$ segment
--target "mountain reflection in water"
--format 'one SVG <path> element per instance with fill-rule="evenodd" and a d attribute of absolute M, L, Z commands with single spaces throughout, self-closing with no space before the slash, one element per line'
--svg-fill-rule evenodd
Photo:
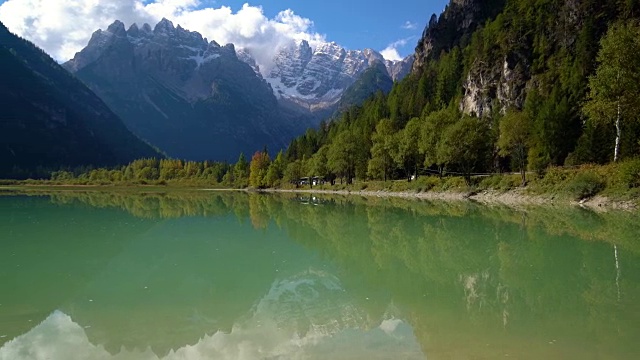
<path fill-rule="evenodd" d="M 241 320 L 227 333 L 219 331 L 211 335 L 205 335 L 194 344 L 170 350 L 158 356 L 151 347 L 127 349 L 123 347 L 110 353 L 102 346 L 92 344 L 87 333 L 91 331 L 92 326 L 82 326 L 74 322 L 70 316 L 60 311 L 56 311 L 27 333 L 7 343 L 0 350 L 0 359 L 15 359 L 32 358 L 24 354 L 45 354 L 48 359 L 139 359 L 143 360 L 172 359 L 210 359 L 319 358 L 346 359 L 358 358 L 385 359 L 399 357 L 406 359 L 417 359 L 424 358 L 409 325 L 400 320 L 391 318 L 383 321 L 376 327 L 366 329 L 366 321 L 358 309 L 348 303 L 348 298 L 335 279 L 320 273 L 307 273 L 293 279 L 284 280 L 274 283 L 268 294 L 259 302 L 248 317 Z M 327 303 L 340 309 L 336 318 L 334 309 L 326 308 Z M 307 322 L 304 333 L 299 332 L 301 322 Z"/>

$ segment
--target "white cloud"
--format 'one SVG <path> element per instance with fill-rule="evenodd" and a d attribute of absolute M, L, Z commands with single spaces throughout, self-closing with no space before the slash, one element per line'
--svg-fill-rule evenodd
<path fill-rule="evenodd" d="M 398 53 L 398 48 L 406 45 L 411 38 L 407 38 L 405 39 L 401 39 L 392 43 L 387 46 L 384 50 L 380 51 L 381 55 L 387 60 L 396 61 L 402 60 L 404 58 Z"/>
<path fill-rule="evenodd" d="M 402 60 L 402 58 L 396 48 L 389 46 L 380 52 L 383 57 L 387 60 L 393 61 L 397 61 Z"/>
<path fill-rule="evenodd" d="M 284 10 L 272 19 L 265 17 L 262 7 L 245 4 L 241 9 L 234 13 L 230 7 L 224 6 L 217 8 L 203 6 L 214 2 L 195 0 L 90 0 L 8 0 L 0 6 L 0 20 L 13 32 L 35 43 L 59 61 L 65 61 L 73 57 L 75 53 L 85 47 L 92 33 L 99 28 L 106 29 L 115 19 L 120 20 L 128 26 L 135 22 L 139 25 L 146 22 L 154 26 L 163 16 L 187 29 L 200 32 L 204 36 L 221 44 L 234 43 L 237 47 L 247 49 L 261 66 L 268 66 L 278 46 L 294 39 L 306 39 L 312 44 L 325 39 L 323 35 L 313 32 L 313 21 L 296 15 L 292 10 Z"/>
<path fill-rule="evenodd" d="M 0 6 L 0 20 L 13 32 L 33 42 L 52 55 L 56 59 L 65 60 L 73 56 L 74 52 L 82 48 L 87 42 L 92 33 L 100 27 L 105 28 L 117 18 L 128 23 L 143 17 L 148 21 L 152 19 L 141 10 L 145 7 L 141 1 L 127 0 L 96 0 L 92 1 L 72 0 L 8 0 Z"/>
<path fill-rule="evenodd" d="M 228 7 L 181 11 L 171 16 L 164 15 L 188 29 L 199 32 L 205 36 L 222 44 L 231 43 L 250 52 L 265 73 L 268 69 L 278 48 L 294 39 L 299 40 L 303 39 L 308 41 L 312 44 L 325 40 L 324 36 L 317 33 L 312 32 L 313 22 L 297 15 L 291 10 L 285 10 L 276 15 L 274 19 L 268 19 L 264 14 L 262 8 L 246 4 L 234 14 Z"/>
<path fill-rule="evenodd" d="M 413 30 L 417 29 L 418 24 L 414 22 L 408 21 L 406 21 L 405 24 L 402 25 L 402 28 L 408 30 Z"/>

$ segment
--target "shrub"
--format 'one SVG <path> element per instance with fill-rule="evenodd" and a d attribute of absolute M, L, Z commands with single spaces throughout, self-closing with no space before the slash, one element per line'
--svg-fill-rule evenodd
<path fill-rule="evenodd" d="M 441 185 L 442 182 L 440 178 L 436 176 L 427 176 L 420 178 L 417 180 L 419 184 L 419 189 L 424 192 L 429 191 L 440 185 Z"/>
<path fill-rule="evenodd" d="M 404 192 L 408 191 L 413 190 L 415 189 L 417 185 L 413 182 L 409 182 L 403 179 L 396 181 L 392 182 L 392 184 L 390 188 L 391 191 L 398 192 Z"/>
<path fill-rule="evenodd" d="M 448 177 L 450 178 L 446 178 L 446 179 L 442 185 L 442 190 L 457 189 L 467 189 L 468 187 L 467 183 L 463 177 Z"/>
<path fill-rule="evenodd" d="M 618 173 L 620 180 L 622 184 L 629 188 L 640 188 L 640 158 L 634 158 L 620 163 Z"/>
<path fill-rule="evenodd" d="M 552 187 L 562 183 L 568 178 L 569 172 L 561 168 L 555 167 L 551 167 L 546 170 L 546 172 L 544 176 L 539 183 L 543 186 L 548 186 Z"/>
<path fill-rule="evenodd" d="M 487 177 L 482 178 L 478 185 L 478 189 L 486 189 L 507 191 L 521 186 L 521 180 L 520 175 L 502 174 L 504 175 L 495 175 Z"/>
<path fill-rule="evenodd" d="M 574 199 L 579 200 L 591 197 L 602 191 L 605 187 L 605 183 L 603 179 L 592 171 L 578 172 L 575 177 L 568 182 L 565 189 Z"/>
<path fill-rule="evenodd" d="M 496 188 L 498 183 L 499 183 L 499 176 L 495 175 L 492 176 L 484 177 L 477 186 L 478 190 L 483 190 L 494 189 Z"/>

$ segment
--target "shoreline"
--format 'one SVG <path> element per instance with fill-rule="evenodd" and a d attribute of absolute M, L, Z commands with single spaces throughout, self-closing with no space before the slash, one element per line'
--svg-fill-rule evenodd
<path fill-rule="evenodd" d="M 504 192 L 493 190 L 485 190 L 477 192 L 458 192 L 452 191 L 438 192 L 434 191 L 422 192 L 371 191 L 365 190 L 353 191 L 349 190 L 303 189 L 255 189 L 250 191 L 262 193 L 292 193 L 338 195 L 354 195 L 366 197 L 395 198 L 440 201 L 469 201 L 487 205 L 503 205 L 511 207 L 516 207 L 532 205 L 539 206 L 575 206 L 602 212 L 612 210 L 620 210 L 633 212 L 638 210 L 638 205 L 631 201 L 623 201 L 615 200 L 599 195 L 580 201 L 571 200 L 550 195 L 536 195 L 526 194 L 519 190 L 511 190 Z"/>
<path fill-rule="evenodd" d="M 147 192 L 189 191 L 200 192 L 229 192 L 264 193 L 275 194 L 280 193 L 287 194 L 312 194 L 371 197 L 386 198 L 400 198 L 412 200 L 473 202 L 485 205 L 502 205 L 515 208 L 526 206 L 574 206 L 601 212 L 616 210 L 635 212 L 640 209 L 636 202 L 611 199 L 605 196 L 597 195 L 591 198 L 579 201 L 550 194 L 544 195 L 536 195 L 525 193 L 524 189 L 514 189 L 506 191 L 488 190 L 467 192 L 455 191 L 437 191 L 415 192 L 410 191 L 358 190 L 296 189 L 278 189 L 274 188 L 264 189 L 242 188 L 244 189 L 193 187 L 163 186 L 148 185 L 119 187 L 108 185 L 9 185 L 0 187 L 0 193 L 20 193 L 58 191 L 82 191 Z"/>

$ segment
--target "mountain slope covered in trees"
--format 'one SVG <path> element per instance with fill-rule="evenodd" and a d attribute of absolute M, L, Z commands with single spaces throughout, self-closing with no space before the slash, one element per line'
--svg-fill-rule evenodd
<path fill-rule="evenodd" d="M 573 165 L 587 163 L 606 163 L 640 155 L 640 114 L 640 1 L 554 0 L 453 0 L 440 16 L 433 16 L 417 46 L 412 74 L 394 86 L 388 95 L 376 94 L 362 105 L 348 108 L 339 119 L 295 139 L 286 151 L 283 176 L 306 175 L 344 178 L 348 183 L 355 179 L 385 179 L 406 177 L 423 172 L 453 172 L 462 174 L 469 180 L 473 173 L 490 173 L 521 170 L 525 184 L 525 169 L 543 172 L 550 166 Z"/>
<path fill-rule="evenodd" d="M 338 104 L 337 114 L 353 106 L 356 106 L 361 104 L 370 97 L 377 92 L 380 91 L 386 94 L 392 89 L 394 81 L 383 64 L 376 61 L 373 65 L 363 72 L 361 76 L 350 86 L 344 92 Z"/>
<path fill-rule="evenodd" d="M 36 46 L 12 34 L 0 22 L 0 96 L 2 103 L 0 110 L 0 177 L 22 178 L 47 174 L 45 170 L 86 165 L 99 166 L 110 166 L 128 162 L 139 157 L 162 157 L 160 153 L 133 135 L 113 112 L 93 93 Z"/>

